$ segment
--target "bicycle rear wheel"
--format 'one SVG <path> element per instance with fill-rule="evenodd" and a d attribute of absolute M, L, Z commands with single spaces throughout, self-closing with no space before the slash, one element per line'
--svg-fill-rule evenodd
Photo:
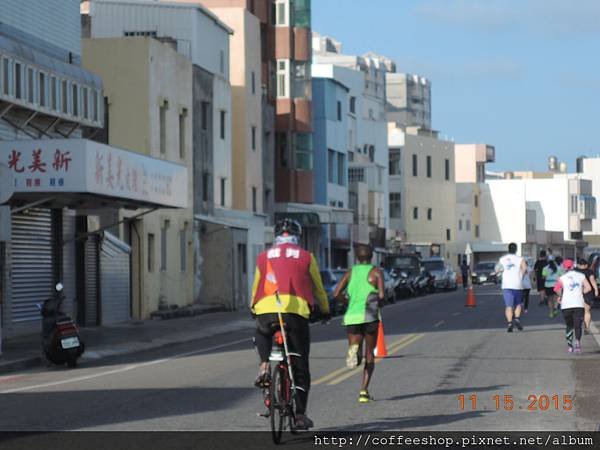
<path fill-rule="evenodd" d="M 279 365 L 275 367 L 270 387 L 271 402 L 269 408 L 270 412 L 271 428 L 273 440 L 275 444 L 281 443 L 281 439 L 284 426 L 287 407 L 287 391 L 289 385 L 287 372 L 283 366 Z"/>

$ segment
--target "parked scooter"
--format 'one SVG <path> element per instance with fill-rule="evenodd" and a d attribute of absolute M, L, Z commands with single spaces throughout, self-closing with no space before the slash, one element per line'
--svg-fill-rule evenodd
<path fill-rule="evenodd" d="M 43 351 L 48 361 L 58 365 L 67 364 L 68 368 L 77 366 L 77 359 L 84 353 L 84 344 L 81 340 L 78 327 L 70 317 L 61 312 L 61 306 L 64 299 L 63 287 L 62 283 L 57 283 L 55 287 L 55 294 L 41 305 L 37 305 L 41 312 L 42 318 L 42 331 Z"/>

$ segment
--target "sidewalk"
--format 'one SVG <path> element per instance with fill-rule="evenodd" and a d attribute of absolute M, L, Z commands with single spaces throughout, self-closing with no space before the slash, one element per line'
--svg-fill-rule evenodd
<path fill-rule="evenodd" d="M 129 354 L 192 341 L 251 328 L 255 325 L 248 311 L 234 312 L 207 312 L 198 316 L 160 320 L 137 321 L 113 326 L 86 328 L 81 328 L 82 339 L 87 348 L 79 361 L 94 360 L 110 356 Z M 6 373 L 41 365 L 40 344 L 40 334 L 35 334 L 2 340 L 2 354 L 0 358 L 0 375 Z"/>

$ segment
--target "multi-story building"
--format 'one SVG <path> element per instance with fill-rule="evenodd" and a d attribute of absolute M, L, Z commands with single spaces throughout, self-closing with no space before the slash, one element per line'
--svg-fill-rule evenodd
<path fill-rule="evenodd" d="M 371 55 L 363 57 L 341 54 L 341 44 L 333 39 L 315 34 L 313 38 L 314 52 L 313 76 L 337 80 L 349 89 L 348 99 L 347 151 L 349 174 L 349 208 L 355 210 L 355 241 L 368 241 L 376 247 L 385 247 L 387 230 L 390 226 L 388 208 L 388 158 L 387 125 L 385 113 L 385 75 L 389 65 L 389 60 Z"/>
<path fill-rule="evenodd" d="M 204 214 L 212 214 L 215 204 L 232 207 L 232 186 L 231 149 L 232 136 L 231 121 L 230 51 L 229 38 L 232 30 L 213 13 L 199 2 L 177 1 L 162 2 L 143 0 L 128 1 L 110 0 L 92 0 L 82 4 L 85 37 L 98 38 L 146 36 L 164 40 L 170 40 L 178 51 L 192 61 L 194 74 L 193 79 L 193 110 L 188 112 L 192 118 L 194 178 L 194 212 Z"/>
<path fill-rule="evenodd" d="M 386 88 L 387 100 L 386 109 L 388 121 L 393 122 L 398 126 L 415 126 L 427 129 L 431 129 L 432 125 L 431 116 L 431 82 L 425 78 L 412 74 L 389 72 L 386 77 Z"/>
<path fill-rule="evenodd" d="M 457 260 L 456 250 L 453 244 L 456 236 L 455 215 L 456 196 L 454 152 L 454 142 L 439 139 L 437 131 L 414 127 L 397 128 L 394 123 L 390 123 L 388 133 L 390 152 L 390 222 L 396 236 L 396 242 L 402 247 L 417 251 L 423 256 L 441 256 L 452 262 Z"/>
<path fill-rule="evenodd" d="M 577 159 L 577 172 L 584 178 L 592 181 L 592 194 L 594 198 L 600 199 L 600 157 L 581 157 Z M 597 216 L 592 219 L 591 230 L 584 230 L 584 240 L 588 242 L 590 246 L 596 247 L 600 247 L 600 220 Z M 580 217 L 585 216 L 586 206 L 586 202 L 591 201 L 585 196 L 579 196 L 575 197 L 571 197 L 570 204 L 570 212 L 573 214 L 578 214 Z"/>
<path fill-rule="evenodd" d="M 553 178 L 532 178 L 493 180 L 488 180 L 482 188 L 481 233 L 483 240 L 506 243 L 516 242 L 524 256 L 535 257 L 541 249 L 551 249 L 554 253 L 569 257 L 578 256 L 587 244 L 583 239 L 583 233 L 592 230 L 592 222 L 596 217 L 596 200 L 592 193 L 592 181 L 579 174 L 555 174 Z"/>
<path fill-rule="evenodd" d="M 140 153 L 156 159 L 174 162 L 187 168 L 188 190 L 187 209 L 160 209 L 137 219 L 129 211 L 121 210 L 118 222 L 122 222 L 119 235 L 132 248 L 132 313 L 134 317 L 146 319 L 153 312 L 166 305 L 184 306 L 192 303 L 194 275 L 192 236 L 193 221 L 192 142 L 191 112 L 193 107 L 191 92 L 193 71 L 191 62 L 173 48 L 172 44 L 148 37 L 125 37 L 121 38 L 87 39 L 82 40 L 83 58 L 83 66 L 101 75 L 104 81 L 104 92 L 107 106 L 106 117 L 106 143 Z"/>
<path fill-rule="evenodd" d="M 506 245 L 502 243 L 484 241 L 481 237 L 481 216 L 482 188 L 486 179 L 486 164 L 495 162 L 495 149 L 492 145 L 480 144 L 455 144 L 455 151 L 456 211 L 455 215 L 456 223 L 456 235 L 454 241 L 455 250 L 458 257 L 453 263 L 459 264 L 465 256 L 470 264 L 486 260 L 492 260 L 506 252 Z"/>
<path fill-rule="evenodd" d="M 104 126 L 105 112 L 101 78 L 80 66 L 81 56 L 79 3 L 71 0 L 53 0 L 40 3 L 33 10 L 22 2 L 11 0 L 3 2 L 0 17 L 0 162 L 4 166 L 2 180 L 10 179 L 11 191 L 0 195 L 7 205 L 0 208 L 0 267 L 1 325 L 5 336 L 39 331 L 39 312 L 35 304 L 52 295 L 54 284 L 61 279 L 65 287 L 66 301 L 62 307 L 83 325 L 105 324 L 128 320 L 130 316 L 129 267 L 129 247 L 111 234 L 93 227 L 95 215 L 107 209 L 149 207 L 186 207 L 186 172 L 184 167 L 103 145 L 83 138 L 98 133 Z"/>
<path fill-rule="evenodd" d="M 349 111 L 349 88 L 334 78 L 325 78 L 313 77 L 313 108 L 315 180 L 315 203 L 327 205 L 333 209 L 349 209 L 349 193 L 347 152 L 348 146 L 348 122 L 351 118 Z M 352 225 L 347 223 L 329 223 L 323 226 L 322 234 L 323 239 L 321 247 L 320 262 L 328 267 L 347 267 L 350 261 L 349 256 L 352 246 Z"/>

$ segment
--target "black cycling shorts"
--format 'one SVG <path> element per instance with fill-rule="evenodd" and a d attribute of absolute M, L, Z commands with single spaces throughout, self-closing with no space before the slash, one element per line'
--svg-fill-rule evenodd
<path fill-rule="evenodd" d="M 585 303 L 591 306 L 592 306 L 594 302 L 595 296 L 593 292 L 589 292 L 584 294 L 584 299 Z"/>
<path fill-rule="evenodd" d="M 350 325 L 346 325 L 347 333 L 357 335 L 376 334 L 378 330 L 379 320 L 367 323 Z"/>

